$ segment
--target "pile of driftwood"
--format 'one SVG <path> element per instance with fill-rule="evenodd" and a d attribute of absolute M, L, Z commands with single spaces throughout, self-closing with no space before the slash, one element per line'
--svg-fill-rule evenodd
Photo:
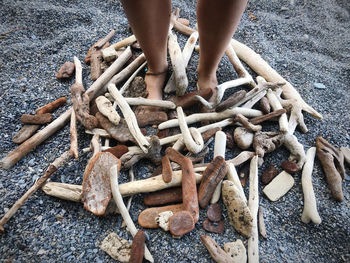
<path fill-rule="evenodd" d="M 132 194 L 147 193 L 144 199 L 145 204 L 152 207 L 145 210 L 139 215 L 138 224 L 144 228 L 161 228 L 178 238 L 192 231 L 199 219 L 199 208 L 206 209 L 208 217 L 202 225 L 209 232 L 222 233 L 224 229 L 220 207 L 217 203 L 221 194 L 228 213 L 230 224 L 241 234 L 248 239 L 248 254 L 241 240 L 225 244 L 224 251 L 210 236 L 201 236 L 202 241 L 216 262 L 247 262 L 258 262 L 259 257 L 258 240 L 258 223 L 261 235 L 266 238 L 262 209 L 259 205 L 258 168 L 263 162 L 264 155 L 284 145 L 290 152 L 290 157 L 282 165 L 283 172 L 277 175 L 276 167 L 270 166 L 261 175 L 261 181 L 265 186 L 262 191 L 271 201 L 275 201 L 287 193 L 295 183 L 292 174 L 302 171 L 302 186 L 304 194 L 304 209 L 300 219 L 304 222 L 321 223 L 312 184 L 313 163 L 316 153 L 322 164 L 333 196 L 337 201 L 343 201 L 342 182 L 345 176 L 344 161 L 350 162 L 350 149 L 345 147 L 338 149 L 321 137 L 316 138 L 316 147 L 312 147 L 305 152 L 294 133 L 297 125 L 303 133 L 308 131 L 303 119 L 302 110 L 321 120 L 321 115 L 305 102 L 291 84 L 270 67 L 258 54 L 242 43 L 233 39 L 225 52 L 240 78 L 217 85 L 215 93 L 210 89 L 186 93 L 188 84 L 186 68 L 197 42 L 198 33 L 188 26 L 188 21 L 173 13 L 168 46 L 173 72 L 166 85 L 165 93 L 177 92 L 175 96 L 165 102 L 124 96 L 131 90 L 141 90 L 144 94 L 144 83 L 138 76 L 146 64 L 144 54 L 134 57 L 132 50 L 138 47 L 134 35 L 112 45 L 108 42 L 114 34 L 114 30 L 93 45 L 85 58 L 85 62 L 91 64 L 91 78 L 95 81 L 86 91 L 83 86 L 81 62 L 74 56 L 74 63 L 67 62 L 57 74 L 57 78 L 70 77 L 75 72 L 75 82 L 71 87 L 72 106 L 54 121 L 51 112 L 65 103 L 67 98 L 61 98 L 37 110 L 35 115 L 24 114 L 21 119 L 25 126 L 13 137 L 13 142 L 21 144 L 0 161 L 2 169 L 9 169 L 24 156 L 70 121 L 71 147 L 49 165 L 46 171 L 0 220 L 0 230 L 4 231 L 4 225 L 10 218 L 37 189 L 42 188 L 47 194 L 60 198 L 83 203 L 85 208 L 96 215 L 119 212 L 134 239 L 132 245 L 113 233 L 104 240 L 101 247 L 117 260 L 124 262 L 142 262 L 143 257 L 152 262 L 153 258 L 145 244 L 145 234 L 136 228 L 129 214 Z M 45 181 L 71 158 L 79 159 L 77 120 L 86 128 L 86 132 L 92 135 L 90 147 L 80 150 L 92 153 L 85 170 L 82 186 Z M 159 169 L 155 169 L 155 176 L 142 180 L 135 180 L 132 167 L 140 160 L 145 158 L 158 165 Z M 249 160 L 249 199 L 245 195 L 242 185 L 247 178 L 240 177 L 235 168 Z M 157 114 L 135 115 L 132 106 L 154 106 L 162 109 Z M 231 147 L 233 143 L 243 151 L 231 160 L 225 160 L 225 147 Z M 179 46 L 173 28 L 190 37 L 182 52 Z M 274 121 L 279 123 L 279 132 L 262 132 L 262 123 Z M 215 135 L 214 158 L 210 163 L 203 163 L 208 147 Z M 250 87 L 250 91 L 239 90 L 222 102 L 225 90 L 243 85 Z M 120 169 L 129 170 L 131 181 L 118 185 L 118 179 Z M 158 129 L 158 134 L 149 137 L 142 126 L 155 125 Z M 242 64 L 240 58 L 259 75 L 255 81 Z M 207 108 L 205 113 L 187 112 L 194 108 Z M 197 128 L 188 126 L 204 122 L 210 123 Z M 231 132 L 224 133 L 221 129 L 229 126 Z M 122 199 L 130 195 L 127 206 Z M 40 125 L 50 123 L 36 133 Z M 115 86 L 124 82 L 120 90 Z"/>

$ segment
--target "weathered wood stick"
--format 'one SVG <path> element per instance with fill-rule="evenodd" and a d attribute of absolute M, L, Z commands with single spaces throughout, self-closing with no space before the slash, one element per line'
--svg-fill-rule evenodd
<path fill-rule="evenodd" d="M 188 80 L 186 72 L 186 68 L 185 61 L 184 61 L 180 47 L 177 41 L 177 36 L 170 30 L 169 29 L 168 38 L 168 48 L 174 73 L 176 86 L 176 95 L 179 96 L 183 96 L 188 86 Z"/>
<path fill-rule="evenodd" d="M 237 114 L 240 113 L 245 116 L 249 118 L 253 117 L 257 117 L 263 115 L 262 111 L 257 110 L 237 107 L 234 108 L 225 110 L 225 111 L 217 113 L 218 112 L 202 113 L 198 113 L 190 115 L 186 117 L 185 118 L 187 125 L 192 124 L 197 122 L 206 121 L 216 121 L 232 117 Z M 158 129 L 164 129 L 169 128 L 176 127 L 179 125 L 179 121 L 176 119 L 172 119 L 174 120 L 169 120 L 160 124 L 159 123 Z"/>
<path fill-rule="evenodd" d="M 247 46 L 241 43 L 236 40 L 232 39 L 231 43 L 238 57 L 242 60 L 259 75 L 263 77 L 270 82 L 283 82 L 287 83 L 282 87 L 284 97 L 287 99 L 297 99 L 303 106 L 303 110 L 309 113 L 313 116 L 319 119 L 323 118 L 321 114 L 319 113 L 304 101 L 296 89 L 278 73 L 258 54 L 253 50 Z"/>
<path fill-rule="evenodd" d="M 7 211 L 5 215 L 1 218 L 0 223 L 0 231 L 3 232 L 4 230 L 4 226 L 7 222 L 17 211 L 28 199 L 31 195 L 35 193 L 51 176 L 60 167 L 63 165 L 70 159 L 71 155 L 69 151 L 65 151 L 61 156 L 57 158 L 52 162 L 44 173 L 44 175 L 39 178 L 30 189 L 28 189 L 26 193 L 20 198 L 16 201 L 14 205 Z"/>
<path fill-rule="evenodd" d="M 0 161 L 0 168 L 5 169 L 9 169 L 14 165 L 29 152 L 48 138 L 65 125 L 70 118 L 72 108 L 70 108 L 60 116 L 43 129 L 27 140 L 15 149 L 2 159 Z"/>
<path fill-rule="evenodd" d="M 25 125 L 13 136 L 12 141 L 17 144 L 21 144 L 22 143 L 33 135 L 41 126 L 39 125 Z M 66 103 L 67 99 L 66 97 L 62 97 L 41 107 L 36 110 L 36 114 L 40 114 L 49 113 L 53 112 L 56 109 Z"/>
<path fill-rule="evenodd" d="M 84 59 L 84 62 L 88 64 L 91 63 L 92 63 L 92 55 L 97 52 L 99 52 L 102 56 L 101 49 L 106 48 L 110 45 L 109 44 L 108 41 L 112 38 L 115 33 L 115 30 L 111 30 L 105 37 L 100 39 L 91 46 L 88 51 Z"/>
<path fill-rule="evenodd" d="M 53 118 L 51 113 L 45 113 L 43 114 L 38 114 L 34 115 L 28 114 L 24 114 L 20 117 L 20 121 L 25 124 L 33 124 L 40 125 L 52 122 Z"/>
<path fill-rule="evenodd" d="M 283 108 L 277 97 L 274 92 L 270 89 L 267 92 L 267 97 L 273 110 L 275 111 L 283 109 Z M 282 131 L 284 133 L 288 132 L 289 128 L 288 125 L 288 121 L 286 113 L 283 113 L 279 118 L 279 123 L 280 131 Z"/>
<path fill-rule="evenodd" d="M 120 168 L 121 163 L 117 164 L 119 165 L 114 165 L 110 170 L 110 179 L 113 196 L 113 197 L 122 216 L 126 224 L 128 229 L 132 235 L 133 237 L 137 234 L 137 230 L 124 203 L 122 196 L 119 189 L 118 180 L 118 176 Z M 145 246 L 145 259 L 146 259 L 151 262 L 154 262 L 154 260 L 146 245 Z"/>
<path fill-rule="evenodd" d="M 125 98 L 126 102 L 130 105 L 134 106 L 134 105 L 153 106 L 170 109 L 175 109 L 176 107 L 175 103 L 171 102 L 172 101 L 158 100 L 148 99 L 140 97 L 136 98 Z"/>
<path fill-rule="evenodd" d="M 307 224 L 311 221 L 316 224 L 321 224 L 321 218 L 318 212 L 317 207 L 315 195 L 313 188 L 312 181 L 312 173 L 314 164 L 314 160 L 316 153 L 316 147 L 311 147 L 306 154 L 306 161 L 303 167 L 302 174 L 302 186 L 304 197 L 304 207 L 303 212 L 301 218 L 302 222 Z"/>
<path fill-rule="evenodd" d="M 195 32 L 195 30 L 189 27 L 184 25 L 178 21 L 176 20 L 175 19 L 173 27 L 178 31 L 183 34 L 189 36 L 193 33 Z"/>
<path fill-rule="evenodd" d="M 134 181 L 126 183 L 119 185 L 120 191 L 123 196 L 128 196 L 141 193 L 146 193 L 153 192 L 174 187 L 181 186 L 182 178 L 182 171 L 173 171 L 173 178 L 171 182 L 167 183 L 164 182 L 161 175 L 141 180 Z M 42 189 L 47 195 L 53 196 L 58 198 L 72 201 L 76 202 L 80 202 L 81 198 L 82 186 L 80 185 L 67 184 L 54 182 L 47 182 Z M 197 185 L 201 181 L 202 175 L 198 173 L 195 173 Z"/>
<path fill-rule="evenodd" d="M 254 124 L 255 125 L 259 124 L 265 121 L 270 120 L 281 115 L 281 114 L 286 113 L 286 109 L 280 109 L 261 116 L 250 119 L 250 123 Z"/>
<path fill-rule="evenodd" d="M 96 51 L 91 54 L 90 65 L 90 74 L 91 80 L 95 81 L 96 80 L 101 76 L 103 72 L 101 67 L 102 61 L 102 52 L 100 51 Z"/>
<path fill-rule="evenodd" d="M 222 156 L 225 160 L 226 141 L 226 135 L 224 132 L 220 131 L 217 131 L 215 135 L 214 154 L 214 158 L 217 156 Z M 219 201 L 221 193 L 222 181 L 223 180 L 221 180 L 216 187 L 211 199 L 211 204 L 216 203 Z"/>
<path fill-rule="evenodd" d="M 247 199 L 246 197 L 241 183 L 234 165 L 232 163 L 228 163 L 228 165 L 227 180 L 228 180 L 234 183 L 234 184 L 237 188 L 242 200 L 244 200 L 247 204 Z"/>
<path fill-rule="evenodd" d="M 78 137 L 77 132 L 76 117 L 75 112 L 73 109 L 71 113 L 70 126 L 70 152 L 73 158 L 77 159 L 79 158 L 78 147 Z"/>
<path fill-rule="evenodd" d="M 251 214 L 253 218 L 253 228 L 251 237 L 248 240 L 248 262 L 253 263 L 259 263 L 259 253 L 258 242 L 259 244 L 258 235 L 258 230 L 257 219 L 259 203 L 259 199 L 258 178 L 258 157 L 257 155 L 252 158 L 250 165 L 249 184 L 249 197 L 248 206 L 250 210 Z"/>
<path fill-rule="evenodd" d="M 130 132 L 133 136 L 144 153 L 148 153 L 148 147 L 151 145 L 142 133 L 137 123 L 137 120 L 134 113 L 131 109 L 130 107 L 114 84 L 108 84 L 108 89 L 110 93 L 114 98 L 122 112 L 124 116 L 124 118 L 129 128 Z"/>
<path fill-rule="evenodd" d="M 131 52 L 131 48 L 129 46 L 118 58 L 117 60 L 113 62 L 113 63 L 90 87 L 86 92 L 90 100 L 94 98 L 97 93 L 107 82 L 111 80 L 111 79 L 123 66 L 130 58 L 132 54 Z"/>
<path fill-rule="evenodd" d="M 183 59 L 185 67 L 187 67 L 188 64 L 194 49 L 196 43 L 198 38 L 198 32 L 195 32 L 191 34 L 191 35 L 188 39 L 183 49 L 182 54 Z M 176 90 L 176 86 L 175 75 L 173 71 L 165 87 L 164 88 L 164 92 L 168 93 L 172 92 Z"/>
<path fill-rule="evenodd" d="M 106 36 L 95 43 L 94 46 L 95 48 L 100 49 L 114 36 L 115 32 L 115 30 L 111 30 Z"/>
<path fill-rule="evenodd" d="M 131 44 L 136 41 L 137 41 L 136 37 L 133 35 L 130 36 L 116 43 L 111 45 L 110 47 L 112 47 L 116 50 L 121 49 L 119 48 L 125 47 Z"/>

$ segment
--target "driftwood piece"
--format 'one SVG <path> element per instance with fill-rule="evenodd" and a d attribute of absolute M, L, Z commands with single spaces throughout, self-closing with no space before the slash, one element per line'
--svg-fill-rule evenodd
<path fill-rule="evenodd" d="M 182 201 L 182 188 L 171 188 L 147 194 L 144 198 L 144 204 L 148 206 L 156 206 L 163 205 L 171 203 L 178 203 Z"/>
<path fill-rule="evenodd" d="M 314 160 L 316 153 L 316 147 L 312 147 L 308 149 L 306 156 L 306 161 L 303 168 L 302 175 L 302 186 L 304 197 L 304 208 L 302 214 L 301 219 L 303 223 L 308 223 L 311 221 L 316 224 L 321 224 L 321 218 L 318 213 L 315 195 L 313 188 L 312 181 L 312 173 L 314 164 Z"/>
<path fill-rule="evenodd" d="M 123 218 L 126 223 L 128 229 L 132 235 L 133 237 L 137 234 L 137 230 L 135 226 L 123 201 L 123 199 L 119 189 L 118 181 L 120 166 L 121 162 L 119 160 L 119 163 L 115 165 L 110 168 L 110 184 L 112 189 L 113 197 Z M 151 254 L 146 246 L 145 247 L 145 259 L 149 260 L 150 262 L 154 262 L 154 260 Z"/>
<path fill-rule="evenodd" d="M 223 201 L 227 209 L 230 224 L 241 234 L 248 238 L 252 235 L 253 225 L 253 219 L 250 210 L 249 210 L 245 199 L 243 199 L 240 192 L 233 182 L 226 180 L 223 183 L 222 191 Z"/>
<path fill-rule="evenodd" d="M 96 117 L 103 129 L 107 132 L 109 136 L 113 138 L 119 142 L 124 143 L 129 142 L 127 141 L 135 142 L 134 138 L 130 132 L 126 123 L 124 119 L 121 119 L 118 125 L 115 125 L 112 123 L 105 117 L 100 113 L 98 112 L 96 115 Z"/>
<path fill-rule="evenodd" d="M 25 125 L 13 136 L 12 141 L 17 144 L 21 144 L 22 143 L 34 134 L 40 127 L 40 125 Z M 62 97 L 41 107 L 37 109 L 36 110 L 36 114 L 40 114 L 49 113 L 53 112 L 56 109 L 66 103 L 67 99 L 66 97 Z"/>
<path fill-rule="evenodd" d="M 252 124 L 247 118 L 241 114 L 237 114 L 234 118 L 234 121 L 241 123 L 243 127 L 249 131 L 254 132 L 261 131 L 262 127 L 263 126 Z"/>
<path fill-rule="evenodd" d="M 221 156 L 216 156 L 212 161 L 207 167 L 203 173 L 203 178 L 199 188 L 198 199 L 200 207 L 203 208 L 207 207 L 212 196 L 218 183 L 223 179 L 227 172 L 227 168 L 226 163 L 223 157 Z"/>
<path fill-rule="evenodd" d="M 3 169 L 9 169 L 14 165 L 29 152 L 39 145 L 53 134 L 64 126 L 69 119 L 71 113 L 71 109 L 69 109 L 48 125 L 33 136 L 24 142 L 22 144 L 12 151 L 0 161 L 0 167 Z"/>
<path fill-rule="evenodd" d="M 344 157 L 340 150 L 332 145 L 328 142 L 322 137 L 318 136 L 316 139 L 316 148 L 317 156 L 321 163 L 325 174 L 326 175 L 326 179 L 332 195 L 335 200 L 339 202 L 343 201 L 344 198 L 342 188 L 342 178 L 345 178 Z"/>
<path fill-rule="evenodd" d="M 230 160 L 228 160 L 225 162 L 233 164 L 235 166 L 237 166 L 251 159 L 255 154 L 255 152 L 247 151 L 242 151 L 241 153 L 234 158 Z"/>
<path fill-rule="evenodd" d="M 159 227 L 163 229 L 165 231 L 169 231 L 169 221 L 170 217 L 172 217 L 174 213 L 171 211 L 167 211 L 159 213 L 155 220 Z M 192 220 L 193 222 L 193 219 Z"/>
<path fill-rule="evenodd" d="M 166 155 L 164 156 L 163 156 L 161 161 L 162 163 L 162 177 L 165 183 L 169 183 L 172 179 L 172 168 L 169 159 L 167 155 Z"/>
<path fill-rule="evenodd" d="M 195 221 L 192 215 L 189 211 L 185 210 L 182 211 L 179 211 L 173 214 L 174 215 L 169 218 L 169 228 L 170 232 L 174 237 L 179 238 L 188 233 L 192 231 L 195 227 Z"/>
<path fill-rule="evenodd" d="M 259 227 L 258 227 L 260 235 L 266 239 L 267 237 L 266 229 L 264 219 L 264 214 L 263 210 L 264 211 L 262 206 L 259 206 L 258 213 L 258 221 Z"/>
<path fill-rule="evenodd" d="M 141 230 L 138 230 L 136 234 L 133 239 L 133 241 L 131 247 L 129 263 L 142 263 L 144 255 L 145 245 L 146 237 L 145 233 Z"/>
<path fill-rule="evenodd" d="M 283 108 L 277 97 L 274 92 L 270 89 L 267 92 L 267 97 L 271 106 L 274 111 L 283 109 Z M 288 121 L 286 113 L 283 113 L 279 118 L 279 123 L 280 131 L 284 133 L 288 132 L 289 128 L 288 125 Z"/>
<path fill-rule="evenodd" d="M 111 122 L 115 125 L 118 125 L 120 121 L 120 117 L 118 113 L 115 109 L 112 104 L 107 98 L 103 96 L 100 96 L 96 98 L 96 104 L 99 111 L 100 112 L 106 117 L 108 118 L 110 122 Z"/>
<path fill-rule="evenodd" d="M 229 242 L 224 244 L 224 250 L 230 257 L 232 261 L 232 263 L 246 263 L 247 261 L 247 255 L 246 250 L 243 243 L 240 239 L 238 239 L 234 242 Z"/>
<path fill-rule="evenodd" d="M 214 154 L 214 158 L 218 156 L 220 156 L 224 158 L 225 160 L 226 142 L 226 135 L 224 132 L 220 131 L 217 131 L 215 135 Z M 221 192 L 221 190 L 222 180 L 221 180 L 216 187 L 210 202 L 213 204 L 218 202 L 220 198 Z"/>
<path fill-rule="evenodd" d="M 258 176 L 258 156 L 254 156 L 251 161 L 250 165 L 249 184 L 249 195 L 248 206 L 251 213 L 253 219 L 252 224 L 252 234 L 248 240 L 248 263 L 259 263 L 259 250 L 258 243 L 259 245 L 258 232 L 258 225 L 257 220 L 258 215 L 259 199 Z"/>
<path fill-rule="evenodd" d="M 234 131 L 234 141 L 239 148 L 243 150 L 249 149 L 252 144 L 253 144 L 254 134 L 254 133 L 250 131 L 243 127 L 236 127 Z"/>
<path fill-rule="evenodd" d="M 250 123 L 254 124 L 255 125 L 259 124 L 265 121 L 270 120 L 276 117 L 278 117 L 283 114 L 286 113 L 286 109 L 280 109 L 261 116 L 250 119 Z"/>
<path fill-rule="evenodd" d="M 128 37 L 114 44 L 113 44 L 107 48 L 103 49 L 102 52 L 103 57 L 106 62 L 114 60 L 117 56 L 117 52 L 116 51 L 133 43 L 136 41 L 136 37 L 133 35 L 132 35 Z"/>
<path fill-rule="evenodd" d="M 189 129 L 186 123 L 185 118 L 183 111 L 181 107 L 178 107 L 177 110 L 179 126 L 183 137 L 183 141 L 186 146 L 187 150 L 188 150 L 193 153 L 198 153 L 202 150 L 204 146 L 204 142 L 202 137 L 200 133 L 197 129 L 193 128 Z"/>
<path fill-rule="evenodd" d="M 44 185 L 44 184 L 51 176 L 54 173 L 70 159 L 71 155 L 69 151 L 65 151 L 62 155 L 55 159 L 49 166 L 41 177 L 28 189 L 26 193 L 19 198 L 15 203 L 5 214 L 1 219 L 0 222 L 0 232 L 4 232 L 4 226 L 7 222 L 30 197 L 33 194 L 40 188 Z"/>
<path fill-rule="evenodd" d="M 100 50 L 104 48 L 107 48 L 109 45 L 108 41 L 114 36 L 115 32 L 115 30 L 111 30 L 105 37 L 100 39 L 91 46 L 88 51 L 84 59 L 84 62 L 88 64 L 89 64 L 92 58 L 91 57 L 94 53 L 98 52 L 102 52 Z M 102 57 L 102 54 L 101 55 Z"/>
<path fill-rule="evenodd" d="M 102 52 L 100 51 L 95 51 L 95 52 L 91 54 L 90 65 L 90 76 L 91 80 L 95 81 L 97 79 L 101 76 L 103 72 L 102 67 Z"/>
<path fill-rule="evenodd" d="M 86 92 L 86 94 L 89 98 L 91 101 L 104 86 L 104 85 L 108 83 L 114 75 L 119 71 L 130 58 L 132 54 L 131 55 L 131 50 L 129 46 L 118 58 L 117 60 L 113 62 L 113 63 L 90 87 Z"/>
<path fill-rule="evenodd" d="M 65 62 L 58 71 L 56 75 L 56 78 L 59 79 L 65 79 L 69 78 L 73 75 L 74 71 L 75 68 L 74 63 L 70 62 Z"/>
<path fill-rule="evenodd" d="M 290 151 L 290 155 L 288 159 L 290 161 L 292 161 L 296 163 L 299 169 L 300 170 L 303 166 L 305 162 L 306 158 L 306 157 L 303 145 L 300 143 L 299 143 L 297 138 L 295 135 L 288 133 L 287 132 L 284 136 L 283 145 Z"/>
<path fill-rule="evenodd" d="M 85 170 L 84 175 L 82 186 L 83 191 L 82 194 L 82 200 L 84 203 L 84 208 L 96 215 L 103 215 L 112 196 L 111 188 L 110 184 L 109 171 L 112 166 L 117 164 L 120 160 L 112 154 L 107 152 L 99 152 L 89 161 L 88 165 Z"/>
<path fill-rule="evenodd" d="M 176 106 L 173 102 L 169 101 L 159 100 L 148 99 L 139 97 L 137 98 L 125 98 L 126 102 L 130 105 L 132 106 L 137 105 L 152 106 L 164 108 L 169 109 L 175 109 L 176 107 Z"/>
<path fill-rule="evenodd" d="M 244 98 L 246 94 L 246 92 L 245 90 L 241 90 L 239 91 L 238 91 L 229 96 L 226 100 L 220 103 L 215 107 L 215 111 L 218 112 L 220 112 L 232 107 L 238 103 L 236 102 L 238 102 Z"/>
<path fill-rule="evenodd" d="M 233 262 L 230 256 L 216 243 L 214 239 L 213 239 L 209 236 L 201 235 L 200 238 L 203 244 L 204 244 L 208 251 L 211 256 L 215 262 L 220 263 L 231 263 Z"/>
<path fill-rule="evenodd" d="M 76 114 L 77 120 L 84 125 L 84 127 L 91 130 L 92 129 L 97 127 L 98 123 L 97 119 L 94 116 L 90 115 L 89 98 L 86 94 L 83 86 L 82 79 L 82 68 L 81 63 L 77 57 L 74 57 L 74 61 L 76 69 L 76 79 L 75 83 L 71 86 L 70 91 L 71 89 L 71 97 L 74 110 Z"/>
<path fill-rule="evenodd" d="M 183 62 L 186 68 L 190 59 L 196 43 L 198 38 L 198 32 L 193 32 L 187 41 L 182 52 Z M 165 87 L 164 86 L 164 91 L 165 93 L 169 93 L 176 90 L 176 83 L 175 76 L 175 72 L 173 72 L 170 77 Z"/>
<path fill-rule="evenodd" d="M 183 205 L 181 204 L 177 204 L 175 205 L 171 205 L 159 207 L 156 207 L 148 208 L 144 210 L 139 214 L 138 221 L 139 225 L 144 228 L 157 228 L 159 227 L 157 222 L 156 219 L 159 214 L 163 212 L 170 211 L 174 214 L 179 211 L 183 211 Z"/>
<path fill-rule="evenodd" d="M 266 97 L 265 95 L 263 98 L 261 98 L 259 105 L 261 110 L 266 114 L 269 114 L 271 111 L 271 106 L 267 98 Z"/>
<path fill-rule="evenodd" d="M 73 158 L 78 159 L 79 155 L 78 150 L 78 139 L 76 123 L 76 117 L 74 109 L 71 114 L 70 123 L 70 152 Z"/>
<path fill-rule="evenodd" d="M 189 125 L 197 122 L 208 121 L 217 121 L 232 117 L 235 115 L 240 113 L 247 117 L 254 117 L 261 116 L 262 112 L 258 110 L 244 108 L 234 107 L 236 108 L 229 109 L 219 113 L 214 112 L 206 113 L 198 113 L 190 115 L 186 117 L 185 118 L 186 123 Z M 169 120 L 160 124 L 159 123 L 158 129 L 164 129 L 169 128 L 176 127 L 179 125 L 179 121 L 176 119 L 172 119 L 174 120 Z"/>
<path fill-rule="evenodd" d="M 284 141 L 284 136 L 282 133 L 278 132 L 256 132 L 256 133 L 254 137 L 253 146 L 256 153 L 259 157 L 264 157 L 265 153 L 269 153 L 273 151 L 282 145 Z"/>
<path fill-rule="evenodd" d="M 245 203 L 247 203 L 247 199 L 244 192 L 243 188 L 234 165 L 232 163 L 228 163 L 228 169 L 227 176 L 227 180 L 231 182 L 237 187 L 238 191 L 239 194 L 241 199 L 245 201 Z"/>
<path fill-rule="evenodd" d="M 24 114 L 20 117 L 20 121 L 25 124 L 35 124 L 40 125 L 52 122 L 53 118 L 52 114 L 50 113 L 46 113 L 42 114 L 38 114 L 34 115 L 28 114 Z"/>
<path fill-rule="evenodd" d="M 132 134 L 139 146 L 143 151 L 143 152 L 147 153 L 148 152 L 147 148 L 151 145 L 149 143 L 140 130 L 135 115 L 123 97 L 114 84 L 108 84 L 108 89 L 110 93 L 114 98 L 118 104 L 123 114 L 130 131 L 131 135 Z"/>
<path fill-rule="evenodd" d="M 168 38 L 168 48 L 171 61 L 174 73 L 174 75 L 176 86 L 176 95 L 179 96 L 185 95 L 184 94 L 188 86 L 188 80 L 186 72 L 186 66 L 181 50 L 177 41 L 177 36 L 170 30 L 169 29 Z"/>
<path fill-rule="evenodd" d="M 246 63 L 259 75 L 266 79 L 267 81 L 274 82 L 282 82 L 286 83 L 282 88 L 283 92 L 283 96 L 287 99 L 294 99 L 299 100 L 303 107 L 303 110 L 309 113 L 313 116 L 317 118 L 322 119 L 322 115 L 315 110 L 302 99 L 300 95 L 294 87 L 288 82 L 278 73 L 265 61 L 257 53 L 247 46 L 241 43 L 236 40 L 232 39 L 231 44 L 236 52 L 238 57 Z"/>

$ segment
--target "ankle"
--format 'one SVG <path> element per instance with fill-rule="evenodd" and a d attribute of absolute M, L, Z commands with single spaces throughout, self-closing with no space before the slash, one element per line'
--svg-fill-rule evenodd
<path fill-rule="evenodd" d="M 198 70 L 198 79 L 197 81 L 198 85 L 198 89 L 205 89 L 209 88 L 213 89 L 217 86 L 218 82 L 217 81 L 216 72 L 209 73 L 203 72 L 199 69 Z"/>

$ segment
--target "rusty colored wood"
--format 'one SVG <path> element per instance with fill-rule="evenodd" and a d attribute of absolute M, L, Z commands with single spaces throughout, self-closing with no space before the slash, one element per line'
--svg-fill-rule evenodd
<path fill-rule="evenodd" d="M 138 230 L 136 234 L 133 239 L 133 241 L 131 247 L 129 263 L 142 263 L 144 257 L 145 245 L 146 236 L 144 232 L 142 230 Z"/>
<path fill-rule="evenodd" d="M 169 183 L 172 179 L 172 168 L 169 159 L 167 155 L 166 155 L 161 158 L 162 165 L 162 177 L 165 183 Z"/>
<path fill-rule="evenodd" d="M 264 115 L 250 119 L 250 123 L 251 123 L 255 125 L 259 124 L 265 121 L 270 120 L 276 117 L 278 117 L 283 114 L 286 113 L 286 109 L 280 109 L 275 111 L 274 111 Z"/>
<path fill-rule="evenodd" d="M 183 205 L 181 204 L 175 204 L 177 205 L 173 205 L 158 207 L 149 208 L 142 211 L 139 215 L 138 219 L 138 223 L 141 227 L 146 228 L 158 228 L 158 224 L 157 224 L 156 220 L 155 220 L 159 213 L 167 211 L 171 211 L 174 213 L 178 212 L 183 210 Z"/>
<path fill-rule="evenodd" d="M 176 188 L 172 188 L 163 190 L 148 194 L 144 197 L 144 204 L 148 206 L 156 206 L 168 204 L 173 203 L 178 203 L 182 201 L 182 188 L 178 187 Z"/>

